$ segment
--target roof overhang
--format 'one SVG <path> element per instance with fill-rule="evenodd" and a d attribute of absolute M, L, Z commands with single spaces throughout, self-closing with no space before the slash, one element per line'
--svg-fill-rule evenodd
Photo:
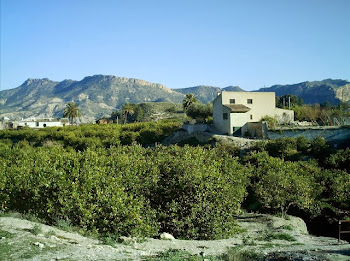
<path fill-rule="evenodd" d="M 250 108 L 242 104 L 225 104 L 222 106 L 226 106 L 225 107 L 230 109 L 230 113 L 245 113 L 251 110 Z"/>

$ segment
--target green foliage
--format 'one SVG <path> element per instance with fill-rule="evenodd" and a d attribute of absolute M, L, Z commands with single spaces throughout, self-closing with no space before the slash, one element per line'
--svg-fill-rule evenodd
<path fill-rule="evenodd" d="M 108 149 L 96 148 L 77 151 L 59 146 L 45 147 L 33 147 L 26 143 L 19 142 L 11 148 L 6 145 L 0 148 L 0 189 L 1 211 L 12 210 L 24 213 L 31 213 L 51 223 L 69 224 L 68 227 L 77 226 L 104 234 L 143 236 L 153 236 L 162 231 L 167 231 L 179 238 L 190 238 L 205 239 L 225 237 L 231 235 L 237 231 L 233 214 L 238 212 L 245 194 L 249 170 L 230 155 L 218 157 L 217 149 L 209 149 L 172 146 L 168 147 L 144 148 L 138 145 L 114 147 Z"/>
<path fill-rule="evenodd" d="M 34 235 L 38 235 L 38 234 L 42 233 L 42 228 L 39 224 L 35 224 L 31 230 L 31 231 Z"/>
<path fill-rule="evenodd" d="M 238 247 L 233 247 L 228 250 L 227 253 L 222 255 L 221 258 L 226 261 L 255 261 L 264 260 L 264 256 L 263 253 L 255 252 L 257 251 L 248 250 L 244 250 L 237 246 Z"/>
<path fill-rule="evenodd" d="M 265 232 L 263 236 L 258 239 L 265 241 L 279 240 L 283 240 L 291 242 L 296 241 L 295 237 L 294 237 L 287 233 L 279 233 Z"/>
<path fill-rule="evenodd" d="M 198 119 L 205 120 L 213 115 L 213 108 L 212 104 L 209 103 L 205 104 L 198 102 L 194 102 L 187 107 L 186 111 L 186 115 L 192 118 L 193 119 Z"/>
<path fill-rule="evenodd" d="M 289 104 L 292 108 L 292 106 L 300 105 L 302 103 L 299 98 L 295 95 L 288 94 L 280 97 L 276 97 L 276 107 L 283 108 L 288 108 L 289 106 Z M 289 103 L 290 100 L 290 104 Z"/>
<path fill-rule="evenodd" d="M 262 117 L 260 121 L 264 121 L 267 122 L 268 128 L 271 129 L 275 129 L 277 126 L 277 121 L 276 117 L 272 117 L 268 115 L 266 115 Z"/>
<path fill-rule="evenodd" d="M 348 148 L 344 150 L 340 150 L 335 153 L 330 155 L 325 161 L 325 167 L 331 169 L 338 169 L 346 171 L 349 173 L 350 173 L 350 148 Z"/>
<path fill-rule="evenodd" d="M 266 151 L 270 156 L 277 157 L 288 160 L 297 160 L 299 156 L 298 145 L 298 140 L 294 138 L 279 138 L 267 141 L 263 141 L 255 145 L 255 150 L 260 151 Z"/>
<path fill-rule="evenodd" d="M 189 107 L 192 104 L 196 102 L 198 102 L 198 100 L 195 96 L 194 94 L 190 93 L 188 95 L 187 93 L 184 99 L 183 98 L 183 103 L 182 101 L 184 111 L 186 111 Z"/>
<path fill-rule="evenodd" d="M 203 257 L 198 255 L 191 255 L 189 252 L 180 250 L 172 249 L 169 250 L 164 252 L 163 252 L 157 255 L 157 257 L 151 258 L 146 258 L 146 260 L 150 260 L 167 261 L 181 261 L 185 260 L 194 261 L 202 261 L 203 259 Z M 220 259 L 208 257 L 205 258 L 208 260 L 220 260 Z"/>
<path fill-rule="evenodd" d="M 302 209 L 309 209 L 313 207 L 318 192 L 315 186 L 315 180 L 313 176 L 309 174 L 309 170 L 301 168 L 299 163 L 288 162 L 281 159 L 269 156 L 265 151 L 261 153 L 253 153 L 246 158 L 250 164 L 254 166 L 254 172 L 252 180 L 252 186 L 255 194 L 263 207 L 275 211 L 279 210 L 283 216 L 286 214 L 290 206 L 296 206 Z"/>
<path fill-rule="evenodd" d="M 158 166 L 160 173 L 160 181 L 157 194 L 157 197 L 153 198 L 154 204 L 160 204 L 159 219 L 161 223 L 161 231 L 172 231 L 173 236 L 187 239 L 192 238 L 197 239 L 201 238 L 210 239 L 225 237 L 231 235 L 236 232 L 235 222 L 233 214 L 239 211 L 241 202 L 246 194 L 245 190 L 248 180 L 248 169 L 238 163 L 237 159 L 230 156 L 222 157 L 218 157 L 216 149 L 205 150 L 199 147 L 186 147 L 182 148 L 174 146 L 162 149 L 157 148 L 153 162 L 158 162 Z"/>
<path fill-rule="evenodd" d="M 46 128 L 38 130 L 27 129 L 15 130 L 0 130 L 0 146 L 11 145 L 20 141 L 23 142 L 24 140 L 29 144 L 36 146 L 53 146 L 62 145 L 65 147 L 70 147 L 82 151 L 88 148 L 108 148 L 112 146 L 125 145 L 136 143 L 147 145 L 155 143 L 159 143 L 173 132 L 177 130 L 181 126 L 181 122 L 169 120 L 168 121 L 137 123 L 123 125 L 115 124 L 100 124 L 102 125 L 93 124 L 77 126 L 71 126 L 60 128 Z"/>
<path fill-rule="evenodd" d="M 81 117 L 81 113 L 79 108 L 78 108 L 77 104 L 73 102 L 69 102 L 66 106 L 64 110 L 63 117 L 68 118 L 70 122 L 70 124 L 73 124 L 75 119 Z"/>

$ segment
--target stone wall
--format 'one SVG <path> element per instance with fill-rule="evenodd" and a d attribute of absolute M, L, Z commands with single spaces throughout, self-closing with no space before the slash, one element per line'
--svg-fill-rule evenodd
<path fill-rule="evenodd" d="M 271 139 L 286 137 L 295 137 L 304 136 L 306 139 L 311 140 L 315 139 L 317 137 L 325 137 L 326 141 L 337 147 L 339 146 L 342 147 L 350 146 L 350 127 L 321 127 L 317 128 L 302 128 L 284 129 L 272 131 L 270 129 L 268 132 L 268 138 Z"/>

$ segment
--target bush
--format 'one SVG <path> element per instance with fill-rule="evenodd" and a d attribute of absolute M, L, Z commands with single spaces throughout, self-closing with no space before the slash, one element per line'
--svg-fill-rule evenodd
<path fill-rule="evenodd" d="M 172 146 L 168 147 L 144 148 L 138 145 L 114 147 L 107 149 L 97 148 L 78 151 L 60 146 L 40 147 L 34 148 L 26 142 L 20 142 L 11 148 L 5 144 L 0 146 L 0 211 L 13 210 L 22 213 L 31 213 L 51 223 L 62 220 L 85 229 L 99 232 L 106 235 L 145 236 L 154 236 L 164 230 L 179 238 L 209 239 L 229 236 L 236 232 L 234 214 L 239 212 L 241 203 L 246 193 L 249 170 L 238 163 L 237 159 L 230 156 L 218 156 L 217 149 L 209 149 Z"/>
<path fill-rule="evenodd" d="M 236 232 L 235 221 L 233 215 L 239 211 L 241 203 L 246 193 L 246 187 L 248 180 L 248 169 L 238 163 L 237 159 L 228 155 L 224 157 L 218 157 L 218 151 L 215 149 L 206 150 L 199 147 L 190 147 L 186 146 L 182 148 L 175 146 L 168 147 L 157 147 L 154 155 L 153 162 L 157 162 L 160 175 L 156 195 L 153 199 L 153 205 L 159 205 L 160 210 L 158 214 L 161 225 L 161 231 L 170 232 L 176 237 L 187 239 L 212 239 L 230 236 Z"/>
<path fill-rule="evenodd" d="M 213 108 L 212 104 L 208 103 L 209 104 L 205 104 L 198 102 L 194 102 L 196 103 L 192 103 L 186 110 L 186 115 L 194 119 L 200 119 L 204 120 L 213 115 Z"/>
<path fill-rule="evenodd" d="M 330 155 L 329 157 L 325 159 L 325 167 L 331 169 L 337 169 L 347 171 L 349 174 L 350 172 L 350 148 L 348 148 L 344 150 L 339 150 L 339 151 L 335 153 Z"/>
<path fill-rule="evenodd" d="M 261 204 L 265 208 L 270 209 L 274 212 L 279 210 L 283 216 L 286 214 L 290 206 L 296 206 L 302 209 L 311 209 L 314 205 L 318 192 L 317 188 L 314 186 L 315 182 L 313 175 L 310 175 L 308 171 L 303 169 L 299 164 L 282 160 L 278 158 L 271 157 L 265 152 L 260 153 L 253 153 L 245 159 L 255 167 L 252 179 L 252 185 L 253 191 Z"/>

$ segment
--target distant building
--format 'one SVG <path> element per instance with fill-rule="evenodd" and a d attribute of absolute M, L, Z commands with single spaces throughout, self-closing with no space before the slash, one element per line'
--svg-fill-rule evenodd
<path fill-rule="evenodd" d="M 68 120 L 65 118 L 60 119 L 50 118 L 44 118 L 38 119 L 40 118 L 31 117 L 33 118 L 25 119 L 21 119 L 23 120 L 13 122 L 13 128 L 23 127 L 36 128 L 55 127 L 62 127 L 68 124 Z"/>
<path fill-rule="evenodd" d="M 213 100 L 213 119 L 214 127 L 219 131 L 224 134 L 240 136 L 248 132 L 248 125 L 253 126 L 247 123 L 259 122 L 263 116 L 268 116 L 275 117 L 279 123 L 289 123 L 294 121 L 294 111 L 290 110 L 275 108 L 275 92 L 233 92 L 223 91 Z"/>

